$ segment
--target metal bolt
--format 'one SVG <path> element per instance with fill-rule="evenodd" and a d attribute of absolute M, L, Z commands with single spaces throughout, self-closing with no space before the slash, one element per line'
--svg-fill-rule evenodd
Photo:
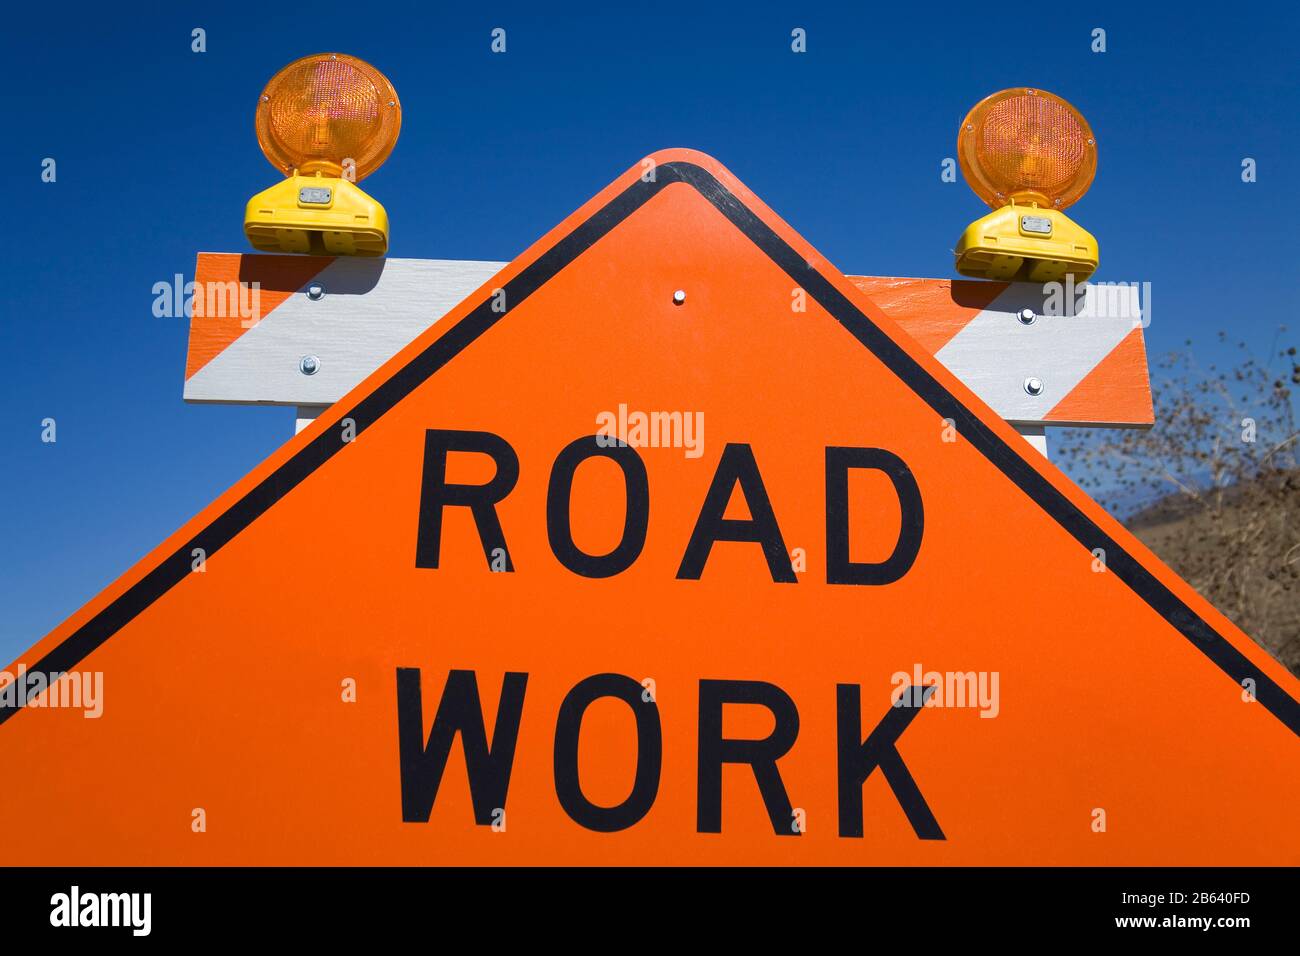
<path fill-rule="evenodd" d="M 1032 309 L 1024 308 L 1018 313 L 1017 317 L 1020 323 L 1027 325 L 1033 324 L 1036 319 L 1036 315 Z"/>
<path fill-rule="evenodd" d="M 679 289 L 674 292 L 672 297 L 674 304 L 679 305 L 683 304 L 686 299 L 686 295 L 685 291 Z"/>
<path fill-rule="evenodd" d="M 1045 386 L 1041 379 L 1032 376 L 1025 379 L 1024 384 L 1024 389 L 1026 393 L 1032 396 L 1037 396 L 1043 393 Z"/>
<path fill-rule="evenodd" d="M 314 301 L 322 298 L 324 294 L 323 286 L 314 284 L 309 287 L 307 294 L 309 299 Z"/>
<path fill-rule="evenodd" d="M 267 95 L 262 95 L 261 97 L 261 101 L 264 102 L 269 102 L 270 97 Z"/>
<path fill-rule="evenodd" d="M 310 376 L 316 374 L 320 367 L 320 360 L 314 355 L 305 355 L 300 360 L 299 367 L 302 374 Z"/>

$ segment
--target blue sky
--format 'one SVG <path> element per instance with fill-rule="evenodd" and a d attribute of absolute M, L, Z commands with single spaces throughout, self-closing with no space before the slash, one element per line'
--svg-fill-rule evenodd
<path fill-rule="evenodd" d="M 181 401 L 187 321 L 152 316 L 152 285 L 192 271 L 196 251 L 247 251 L 240 225 L 244 201 L 278 177 L 258 150 L 251 126 L 257 93 L 279 67 L 300 55 L 332 49 L 369 59 L 391 77 L 402 99 L 405 127 L 391 159 L 365 185 L 393 217 L 392 256 L 510 259 L 636 160 L 657 148 L 688 145 L 716 156 L 846 273 L 950 277 L 955 236 L 985 208 L 964 184 L 940 181 L 963 112 L 985 94 L 1016 84 L 1046 88 L 1077 104 L 1098 133 L 1100 163 L 1096 183 L 1071 214 L 1102 243 L 1101 279 L 1152 282 L 1151 352 L 1195 341 L 1205 362 L 1227 355 L 1212 340 L 1221 327 L 1262 353 L 1296 310 L 1300 78 L 1295 5 L 1187 6 L 1144 11 L 1131 4 L 1039 4 L 1018 26 L 1005 5 L 744 3 L 547 5 L 313 4 L 203 4 L 14 6 L 0 39 L 11 79 L 3 162 L 10 241 L 0 262 L 5 291 L 0 336 L 0 659 L 11 661 L 291 435 L 292 409 L 186 406 Z M 494 27 L 507 30 L 507 54 L 488 49 Z M 808 53 L 789 50 L 794 27 L 807 30 Z M 1258 182 L 1241 182 L 1242 158 L 1257 160 Z M 194 27 L 207 30 L 207 53 L 190 52 Z M 1107 30 L 1107 53 L 1090 52 L 1095 27 Z M 57 160 L 57 182 L 41 182 L 41 161 Z M 44 418 L 57 421 L 57 443 L 40 441 Z"/>

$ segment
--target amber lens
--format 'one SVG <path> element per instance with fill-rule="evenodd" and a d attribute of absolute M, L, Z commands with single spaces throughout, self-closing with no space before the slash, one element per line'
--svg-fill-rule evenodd
<path fill-rule="evenodd" d="M 256 116 L 256 128 L 259 145 L 272 164 L 287 174 L 295 169 L 304 173 L 320 172 L 334 176 L 342 176 L 346 160 L 353 160 L 356 181 L 377 169 L 391 152 L 400 131 L 400 105 L 394 87 L 381 72 L 363 61 L 346 55 L 325 53 L 302 58 L 281 69 L 268 83 L 260 98 Z"/>
<path fill-rule="evenodd" d="M 1044 91 L 1019 88 L 992 94 L 974 107 L 963 122 L 958 137 L 959 158 L 967 181 L 982 200 L 996 208 L 1015 198 L 1035 199 L 1059 209 L 1070 206 L 1086 192 L 1095 174 L 1097 155 L 1093 133 L 1079 112 L 1065 100 Z"/>

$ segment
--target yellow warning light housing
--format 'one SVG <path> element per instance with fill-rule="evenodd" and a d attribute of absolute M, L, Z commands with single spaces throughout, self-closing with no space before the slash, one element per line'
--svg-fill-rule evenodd
<path fill-rule="evenodd" d="M 1083 116 L 1068 102 L 1041 89 L 1013 88 L 989 95 L 973 107 L 961 124 L 958 136 L 958 159 L 968 184 L 994 211 L 966 227 L 955 248 L 956 270 L 963 275 L 1007 281 L 1056 282 L 1071 274 L 1077 282 L 1087 279 L 1097 268 L 1099 257 L 1097 239 L 1061 212 L 1085 194 L 1096 172 L 1097 152 L 1095 137 Z"/>
<path fill-rule="evenodd" d="M 276 73 L 261 94 L 255 118 L 259 146 L 269 161 L 289 178 L 253 196 L 245 207 L 244 232 L 254 248 L 264 251 L 336 255 L 383 256 L 388 249 L 389 225 L 386 210 L 355 183 L 377 169 L 389 155 L 400 133 L 401 109 L 394 87 L 378 69 L 352 56 L 324 52 L 296 60 Z"/>

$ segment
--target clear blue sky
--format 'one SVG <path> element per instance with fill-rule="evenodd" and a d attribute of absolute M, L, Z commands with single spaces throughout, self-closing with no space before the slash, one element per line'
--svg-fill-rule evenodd
<path fill-rule="evenodd" d="M 245 199 L 276 180 L 251 131 L 256 97 L 271 74 L 296 56 L 332 49 L 371 60 L 393 79 L 405 108 L 403 134 L 389 162 L 365 185 L 391 212 L 394 257 L 510 259 L 636 160 L 657 148 L 688 145 L 716 156 L 846 273 L 949 277 L 955 236 L 984 208 L 963 183 L 940 182 L 961 116 L 982 95 L 1016 84 L 1047 88 L 1080 106 L 1098 134 L 1101 166 L 1093 189 L 1071 212 L 1101 240 L 1101 279 L 1153 282 L 1152 352 L 1195 340 L 1215 362 L 1214 331 L 1224 326 L 1264 352 L 1278 323 L 1295 317 L 1300 246 L 1300 61 L 1295 4 L 1179 5 L 1148 11 L 1135 4 L 1022 4 L 1024 26 L 1007 5 L 742 3 L 543 5 L 364 3 L 211 3 L 142 5 L 16 4 L 6 9 L 1 46 L 10 81 L 5 104 L 3 306 L 0 341 L 0 666 L 10 661 L 282 443 L 293 432 L 291 409 L 187 406 L 181 402 L 187 321 L 152 316 L 153 283 L 192 273 L 196 251 L 246 251 L 240 222 Z M 1257 159 L 1258 183 L 1241 183 L 1241 158 Z M 508 31 L 505 56 L 488 49 L 494 26 Z M 794 27 L 807 29 L 808 53 L 789 50 Z M 57 419 L 57 443 L 41 443 L 41 420 Z M 190 52 L 193 27 L 207 30 L 207 53 Z M 1107 30 L 1107 53 L 1089 51 L 1094 27 Z M 41 183 L 41 160 L 57 160 L 57 183 Z"/>

